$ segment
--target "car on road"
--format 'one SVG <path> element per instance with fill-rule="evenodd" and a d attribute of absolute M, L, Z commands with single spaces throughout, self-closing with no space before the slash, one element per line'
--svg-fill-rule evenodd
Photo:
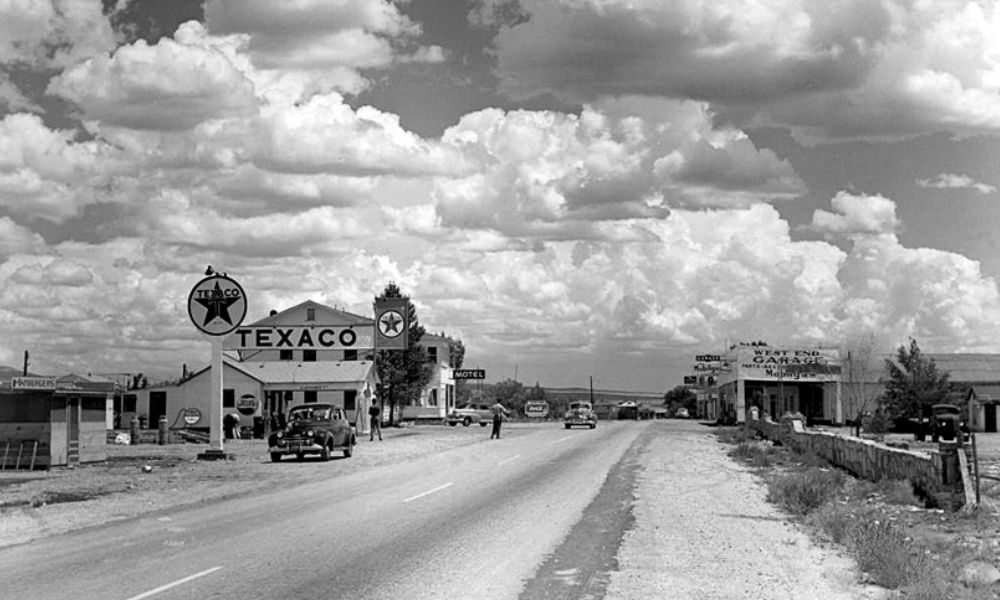
<path fill-rule="evenodd" d="M 582 401 L 570 402 L 564 417 L 564 426 L 567 430 L 574 426 L 586 426 L 593 430 L 597 425 L 597 417 L 590 402 Z"/>
<path fill-rule="evenodd" d="M 467 427 L 471 425 L 477 423 L 483 427 L 487 426 L 492 420 L 492 411 L 489 404 L 470 404 L 454 409 L 446 416 L 445 421 L 448 425 L 453 426 L 460 424 Z"/>
<path fill-rule="evenodd" d="M 287 455 L 294 455 L 298 460 L 302 460 L 306 454 L 319 454 L 323 461 L 331 460 L 331 453 L 342 450 L 344 457 L 351 458 L 356 441 L 356 431 L 347 419 L 344 410 L 331 404 L 311 403 L 294 407 L 289 411 L 286 427 L 270 434 L 268 442 L 270 458 L 273 462 L 277 462 Z"/>
<path fill-rule="evenodd" d="M 674 418 L 685 419 L 690 418 L 689 411 L 685 407 L 681 407 L 676 409 L 674 413 Z"/>

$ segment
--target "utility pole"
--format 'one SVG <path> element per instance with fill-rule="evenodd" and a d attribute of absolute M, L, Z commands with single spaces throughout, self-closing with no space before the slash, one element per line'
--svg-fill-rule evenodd
<path fill-rule="evenodd" d="M 29 351 L 25 349 L 24 354 L 23 371 L 22 375 L 26 377 L 28 375 L 29 355 Z"/>

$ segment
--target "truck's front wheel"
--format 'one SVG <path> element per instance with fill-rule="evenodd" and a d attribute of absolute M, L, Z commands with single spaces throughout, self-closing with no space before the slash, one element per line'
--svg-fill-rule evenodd
<path fill-rule="evenodd" d="M 278 462 L 280 461 L 282 457 L 282 453 L 275 452 L 271 452 L 273 453 L 270 453 L 270 458 L 272 462 Z"/>
<path fill-rule="evenodd" d="M 471 418 L 469 417 L 465 417 L 462 422 L 463 426 L 467 427 L 471 425 Z"/>

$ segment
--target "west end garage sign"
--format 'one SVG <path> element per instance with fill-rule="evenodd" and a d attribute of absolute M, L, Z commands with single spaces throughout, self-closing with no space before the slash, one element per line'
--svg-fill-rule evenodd
<path fill-rule="evenodd" d="M 743 380 L 798 382 L 835 382 L 841 379 L 841 368 L 838 350 L 826 348 L 787 348 L 765 347 L 746 347 L 738 349 L 735 376 Z M 736 378 L 731 376 L 726 378 L 731 380 Z"/>
<path fill-rule="evenodd" d="M 374 330 L 372 326 L 268 326 L 264 327 L 240 327 L 224 339 L 223 346 L 224 350 L 318 350 L 370 349 L 374 347 Z"/>

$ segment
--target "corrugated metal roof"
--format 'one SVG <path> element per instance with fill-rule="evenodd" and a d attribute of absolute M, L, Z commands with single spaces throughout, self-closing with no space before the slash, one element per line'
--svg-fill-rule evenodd
<path fill-rule="evenodd" d="M 242 362 L 226 361 L 229 365 L 264 383 L 321 383 L 354 382 L 368 379 L 373 368 L 373 361 L 332 361 L 302 362 L 280 361 Z"/>
<path fill-rule="evenodd" d="M 972 391 L 975 395 L 976 400 L 981 403 L 990 402 L 1000 402 L 1000 386 L 981 386 L 977 385 L 972 387 Z"/>
<path fill-rule="evenodd" d="M 1000 382 L 1000 354 L 966 354 L 926 354 L 927 357 L 934 360 L 939 370 L 949 373 L 949 381 L 970 383 L 981 382 Z"/>

